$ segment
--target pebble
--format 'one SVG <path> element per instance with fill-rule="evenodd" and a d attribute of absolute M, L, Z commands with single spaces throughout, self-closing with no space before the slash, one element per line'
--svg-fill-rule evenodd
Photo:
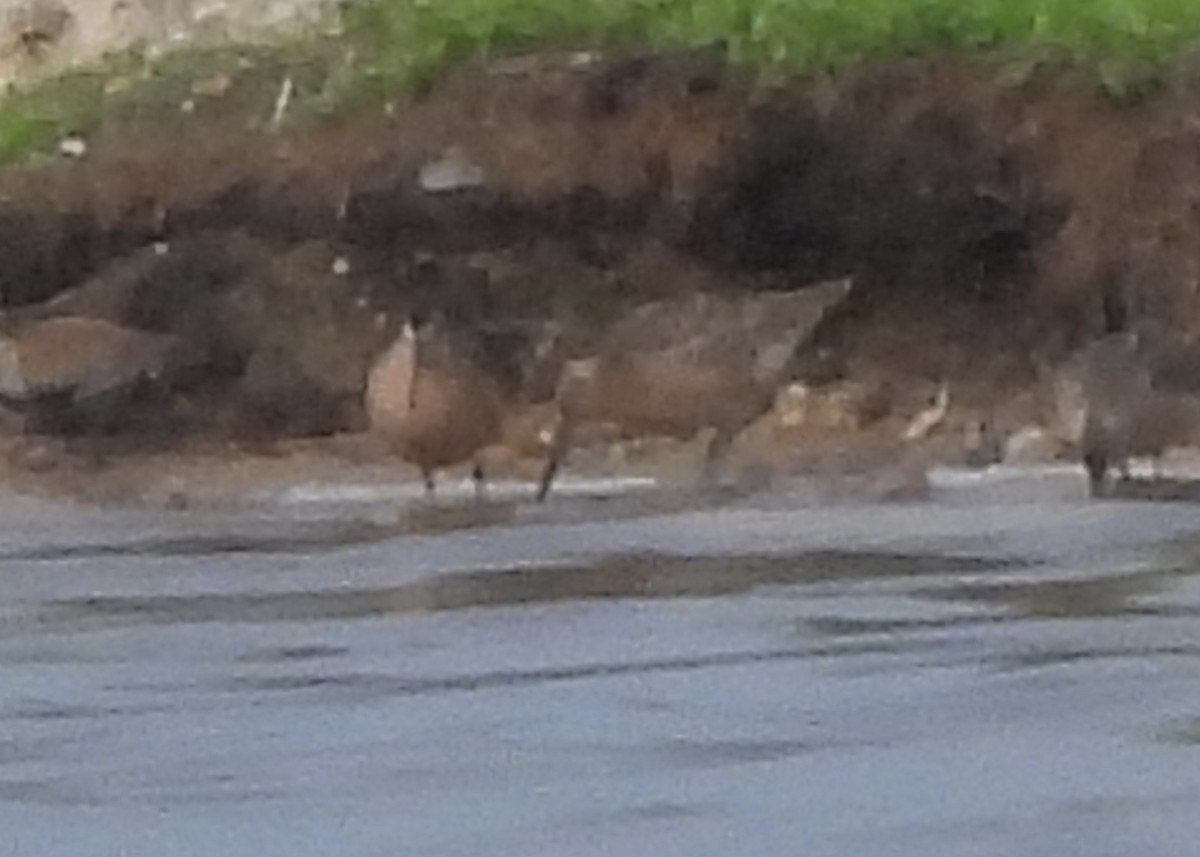
<path fill-rule="evenodd" d="M 468 158 L 460 146 L 452 146 L 445 151 L 441 159 L 426 164 L 420 168 L 418 175 L 418 184 L 426 193 L 447 193 L 482 186 L 484 182 L 484 170 Z"/>

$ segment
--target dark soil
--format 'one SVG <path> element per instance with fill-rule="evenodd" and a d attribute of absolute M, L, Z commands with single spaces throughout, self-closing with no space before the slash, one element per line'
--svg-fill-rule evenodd
<path fill-rule="evenodd" d="M 1020 81 L 1003 81 L 987 63 L 950 58 L 907 61 L 767 88 L 751 86 L 710 51 L 690 55 L 599 59 L 587 65 L 553 54 L 460 66 L 424 93 L 383 113 L 292 134 L 247 129 L 238 105 L 116 122 L 90 140 L 87 156 L 0 171 L 0 294 L 7 326 L 68 311 L 184 336 L 200 357 L 169 396 L 149 400 L 169 413 L 170 438 L 273 439 L 353 430 L 362 426 L 360 398 L 367 366 L 411 311 L 435 312 L 484 333 L 490 361 L 510 397 L 534 402 L 551 394 L 553 371 L 536 371 L 537 323 L 555 319 L 567 332 L 567 351 L 585 352 L 603 326 L 637 302 L 696 290 L 782 289 L 850 272 L 857 284 L 850 302 L 824 325 L 796 370 L 812 381 L 865 380 L 924 397 L 933 383 L 950 380 L 958 403 L 1026 421 L 1040 417 L 1031 397 L 1038 374 L 1088 338 L 1148 315 L 1189 336 L 1200 335 L 1200 133 L 1191 92 L 1162 91 L 1134 105 L 1114 103 L 1069 70 L 1045 68 Z M 420 189 L 417 174 L 455 146 L 483 171 L 483 185 L 437 194 Z"/>

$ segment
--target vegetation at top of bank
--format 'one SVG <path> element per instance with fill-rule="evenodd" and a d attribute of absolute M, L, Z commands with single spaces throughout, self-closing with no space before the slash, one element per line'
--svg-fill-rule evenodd
<path fill-rule="evenodd" d="M 363 65 L 364 72 L 396 85 L 429 75 L 447 63 L 480 53 L 501 52 L 552 42 L 580 45 L 632 44 L 662 48 L 725 44 L 733 61 L 800 72 L 946 50 L 1000 51 L 1025 60 L 1049 56 L 1094 67 L 1107 87 L 1120 90 L 1141 81 L 1200 41 L 1200 4 L 1185 0 L 840 0 L 370 0 L 345 12 L 347 34 L 373 49 Z"/>
<path fill-rule="evenodd" d="M 1094 70 L 1107 91 L 1123 95 L 1139 92 L 1173 69 L 1190 68 L 1200 47 L 1200 4 L 1190 0 L 734 0 L 366 0 L 346 6 L 334 31 L 264 47 L 181 48 L 156 58 L 124 53 L 91 68 L 65 74 L 0 100 L 0 163 L 51 149 L 55 141 L 70 131 L 87 131 L 104 121 L 165 110 L 191 109 L 197 102 L 239 91 L 267 123 L 283 81 L 287 81 L 291 121 L 378 104 L 429 80 L 448 65 L 473 56 L 491 56 L 542 47 L 672 49 L 723 44 L 734 62 L 767 71 L 802 73 L 911 55 L 963 50 L 995 56 L 1027 69 L 1044 60 L 1074 63 Z"/>

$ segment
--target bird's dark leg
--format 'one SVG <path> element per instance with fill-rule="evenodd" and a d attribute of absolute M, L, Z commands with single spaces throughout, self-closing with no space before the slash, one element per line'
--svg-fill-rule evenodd
<path fill-rule="evenodd" d="M 474 497 L 477 502 L 485 499 L 485 472 L 482 464 L 479 460 L 475 460 L 472 472 L 472 478 L 474 485 Z"/>
<path fill-rule="evenodd" d="M 433 470 L 422 467 L 422 477 L 425 489 L 425 494 L 427 498 L 431 498 L 435 492 L 435 480 Z"/>
<path fill-rule="evenodd" d="M 560 417 L 559 423 L 555 430 L 550 446 L 546 463 L 541 476 L 536 497 L 538 503 L 544 502 L 561 464 L 565 459 L 571 443 L 574 427 L 572 422 L 565 417 Z"/>
<path fill-rule="evenodd" d="M 709 442 L 705 457 L 702 479 L 705 486 L 714 488 L 719 487 L 720 467 L 724 462 L 734 438 L 734 432 L 724 427 L 718 427 Z"/>
<path fill-rule="evenodd" d="M 1105 480 L 1108 468 L 1107 456 L 1097 451 L 1085 451 L 1083 458 L 1084 464 L 1088 474 L 1090 494 L 1093 498 L 1104 496 L 1105 491 Z"/>

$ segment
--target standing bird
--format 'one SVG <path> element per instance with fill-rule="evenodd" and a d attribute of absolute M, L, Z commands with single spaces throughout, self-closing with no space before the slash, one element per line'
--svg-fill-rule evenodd
<path fill-rule="evenodd" d="M 501 403 L 491 380 L 479 366 L 472 349 L 460 338 L 454 337 L 434 323 L 418 324 L 412 320 L 406 323 L 398 339 L 378 359 L 368 374 L 365 399 L 370 430 L 385 440 L 401 457 L 419 467 L 428 493 L 435 491 L 435 471 L 473 459 L 477 495 L 482 490 L 484 474 L 480 451 L 501 439 Z"/>
<path fill-rule="evenodd" d="M 1081 452 L 1093 497 L 1104 494 L 1108 472 L 1115 467 L 1128 479 L 1129 459 L 1140 456 L 1159 458 L 1167 448 L 1193 440 L 1200 429 L 1200 398 L 1185 392 L 1161 389 L 1153 369 L 1156 357 L 1152 344 L 1136 333 L 1124 332 L 1105 336 L 1081 350 L 1070 362 L 1061 380 L 1060 399 L 1074 391 L 1082 402 Z"/>
<path fill-rule="evenodd" d="M 568 451 L 576 426 L 586 423 L 610 423 L 624 436 L 657 435 L 686 439 L 705 429 L 713 430 L 706 457 L 705 473 L 708 478 L 739 432 L 770 409 L 797 347 L 810 336 L 827 312 L 846 298 L 852 284 L 848 278 L 820 283 L 794 292 L 762 294 L 732 300 L 702 293 L 685 299 L 656 302 L 642 306 L 608 332 L 595 356 L 566 363 L 557 391 L 559 418 L 536 498 L 544 500 Z"/>

